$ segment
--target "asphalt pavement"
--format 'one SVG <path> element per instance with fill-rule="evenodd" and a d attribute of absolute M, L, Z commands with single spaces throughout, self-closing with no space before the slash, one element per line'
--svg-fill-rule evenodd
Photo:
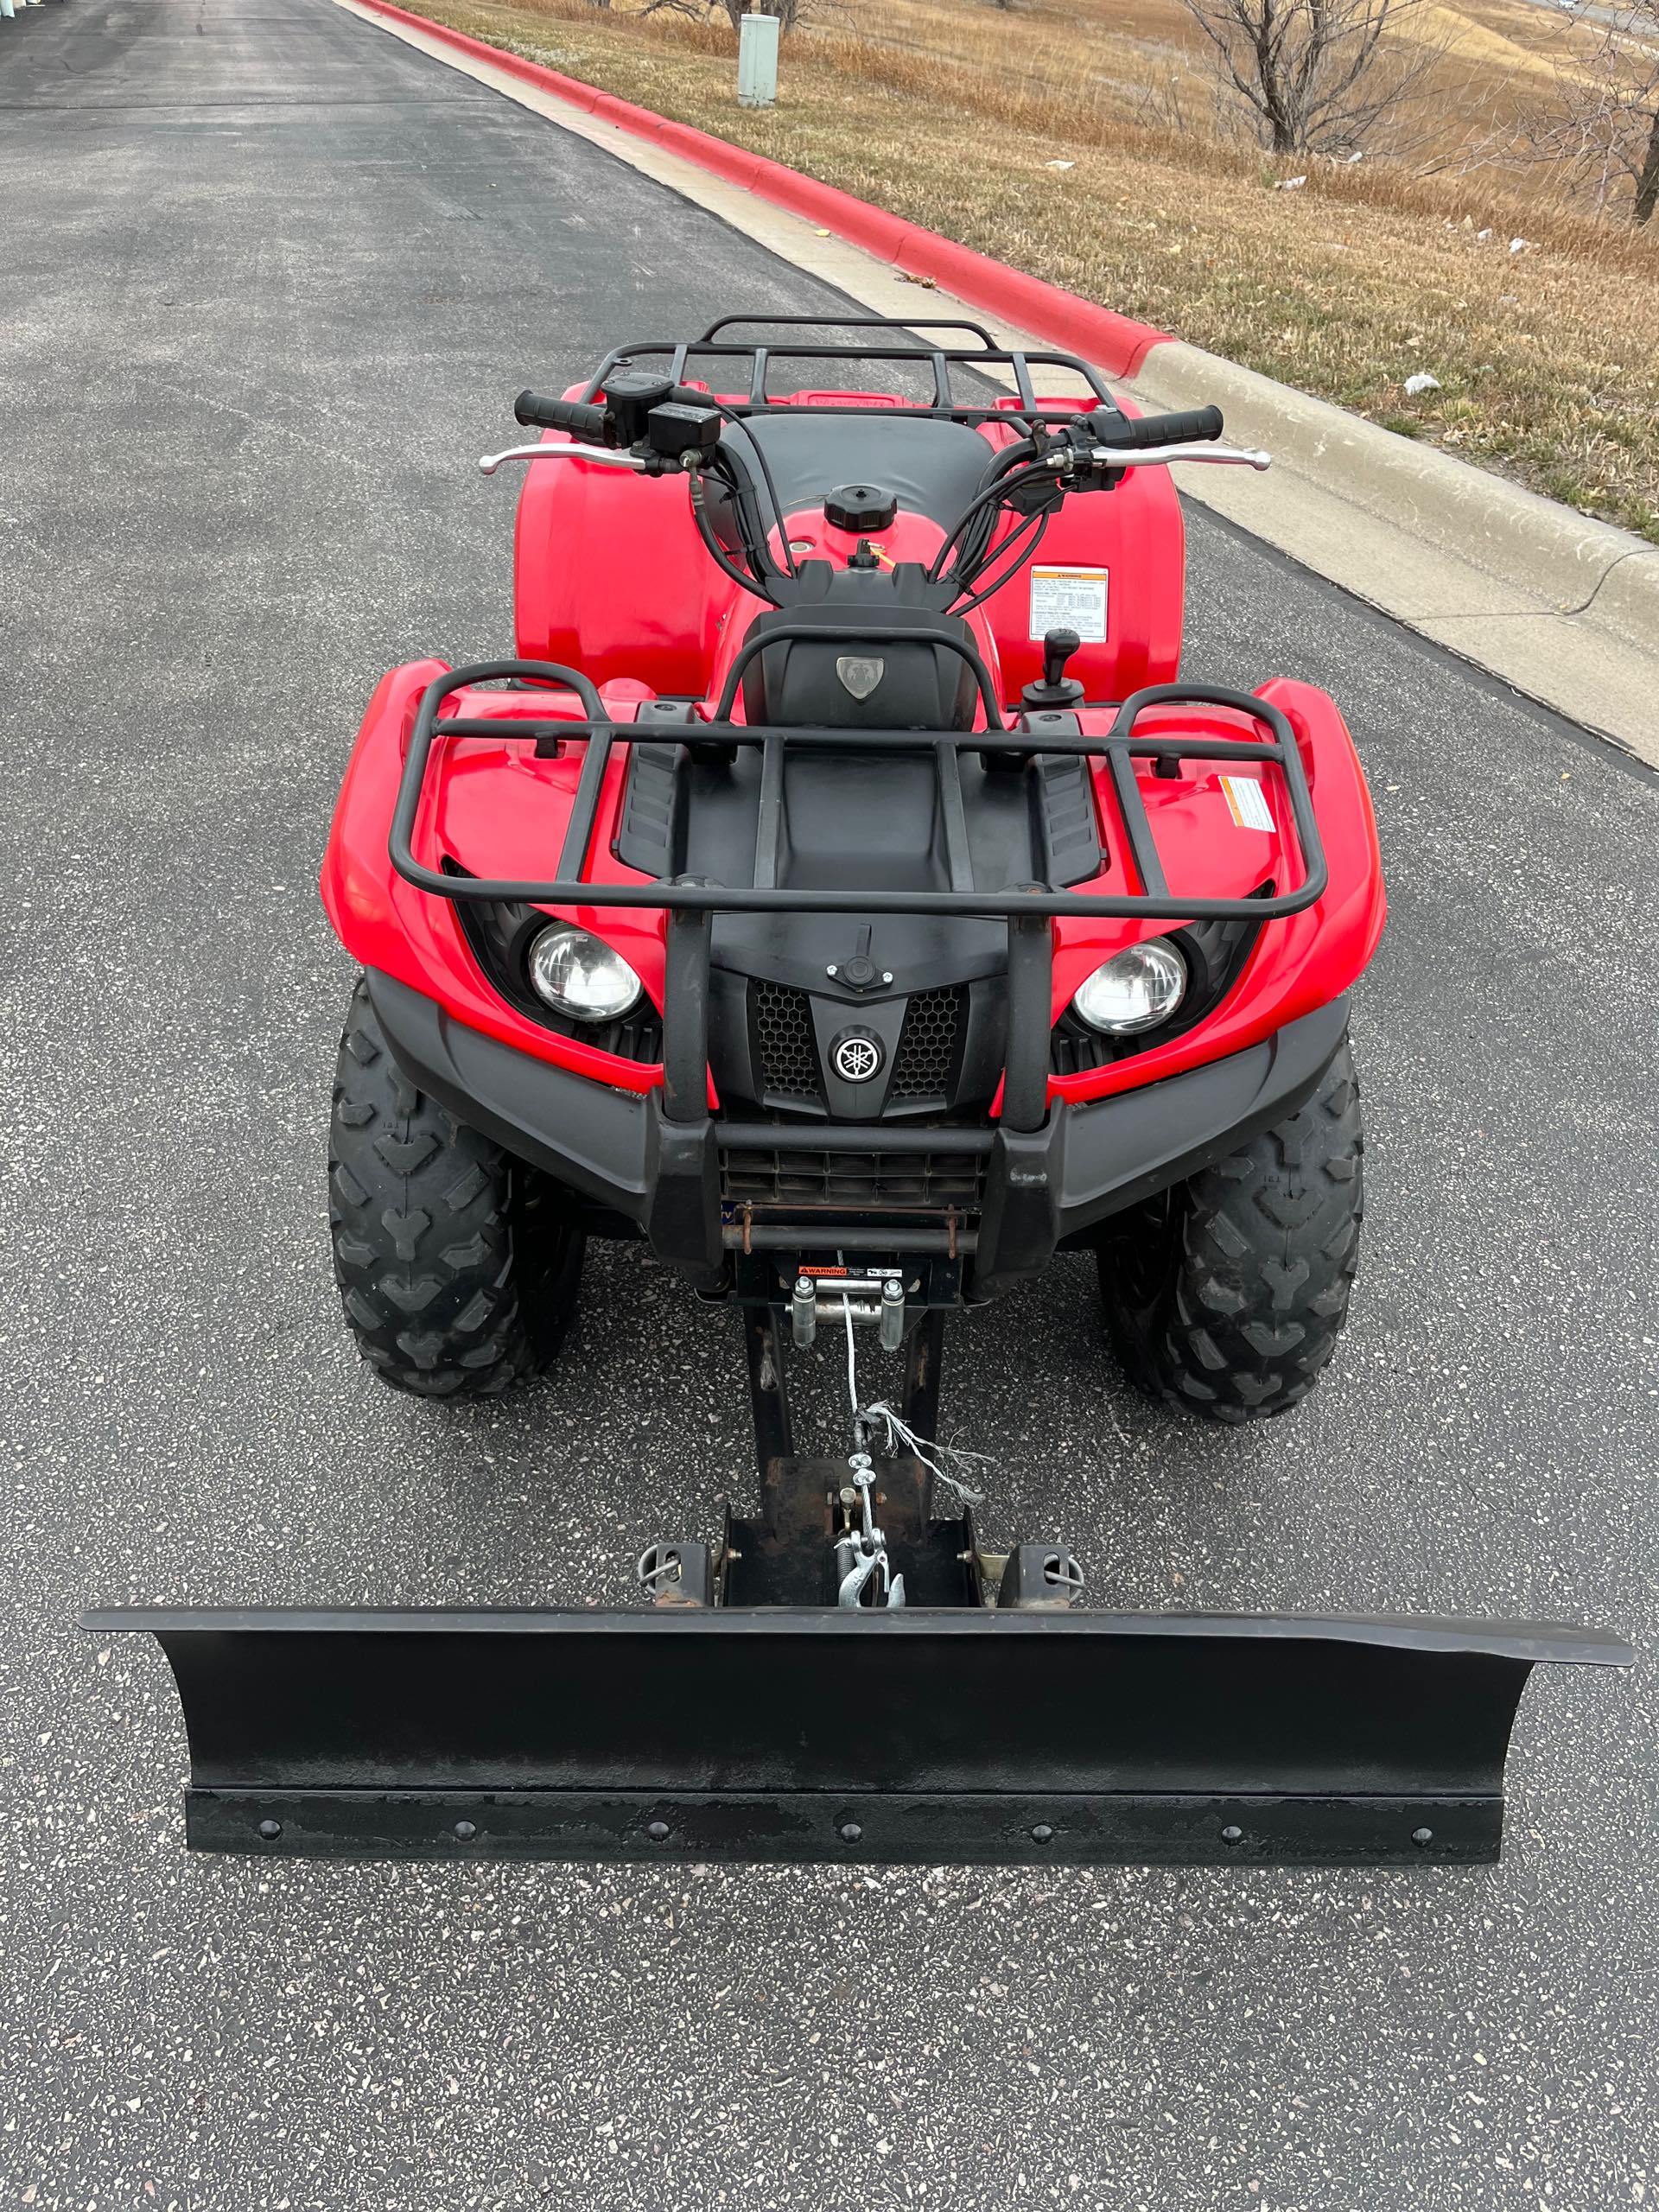
<path fill-rule="evenodd" d="M 506 649 L 512 485 L 475 476 L 522 385 L 556 389 L 623 335 L 697 328 L 721 310 L 834 311 L 835 296 L 627 168 L 321 0 L 65 0 L 0 28 L 0 701 L 7 747 L 0 976 L 5 1616 L 0 1622 L 0 2201 L 86 2212 L 757 2208 L 1098 2206 L 1128 2212 L 1625 2207 L 1656 2199 L 1659 1905 L 1653 1674 L 1538 1675 L 1521 1714 L 1503 1865 L 1465 1873 L 390 1866 L 188 1859 L 177 1807 L 187 1755 L 170 1678 L 147 1645 L 96 1646 L 71 1624 L 88 1601 L 620 1602 L 645 1536 L 701 1531 L 749 1446 L 734 1323 L 695 1305 L 631 1248 L 594 1254 L 579 1332 L 556 1378 L 483 1411 L 395 1399 L 358 1363 L 339 1321 L 327 1262 L 322 1152 L 332 1059 L 350 981 L 313 884 L 360 705 L 387 664 Z M 1250 684 L 1283 670 L 1327 685 L 1348 710 L 1377 795 L 1394 912 L 1355 1014 L 1370 1129 L 1368 1240 L 1350 1337 L 1319 1394 L 1263 1433 L 1210 1433 L 1131 1396 L 1101 1346 L 1091 1273 L 1078 1259 L 960 1329 L 945 1399 L 949 1433 L 991 1454 L 989 1533 L 1065 1535 L 1107 1604 L 1540 1614 L 1654 1637 L 1659 1316 L 1653 963 L 1659 939 L 1659 780 L 1222 525 L 1192 517 L 1190 673 Z"/>

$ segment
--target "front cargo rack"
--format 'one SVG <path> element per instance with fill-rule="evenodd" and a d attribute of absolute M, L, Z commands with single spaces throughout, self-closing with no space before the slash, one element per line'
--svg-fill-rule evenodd
<path fill-rule="evenodd" d="M 662 1106 L 667 1120 L 696 1125 L 705 1121 L 712 921 L 715 913 L 897 913 L 1001 919 L 1008 923 L 1007 1044 L 1000 1119 L 1005 1130 L 1039 1130 L 1046 1117 L 1051 1045 L 1053 918 L 1073 918 L 1269 922 L 1305 911 L 1322 896 L 1329 878 L 1301 754 L 1287 717 L 1269 701 L 1222 687 L 1173 683 L 1144 687 L 1124 701 L 1105 734 L 1011 729 L 1003 720 L 985 664 L 970 645 L 918 632 L 926 642 L 955 649 L 971 667 L 985 712 L 985 727 L 949 732 L 751 726 L 729 721 L 745 666 L 755 652 L 789 636 L 794 626 L 777 626 L 737 655 L 712 721 L 652 727 L 613 721 L 588 676 L 556 663 L 511 660 L 465 665 L 434 679 L 422 696 L 404 761 L 389 842 L 397 873 L 423 892 L 451 901 L 667 911 Z M 950 889 L 933 891 L 780 887 L 777 880 L 785 753 L 819 747 L 842 753 L 934 754 L 950 849 Z M 758 749 L 762 758 L 753 881 L 742 886 L 687 879 L 601 883 L 586 877 L 609 759 L 617 742 Z M 1090 893 L 1039 882 L 988 890 L 974 885 L 963 818 L 958 755 L 963 749 L 1103 758 L 1139 890 Z M 543 880 L 460 875 L 425 866 L 412 850 L 431 753 L 439 739 L 477 737 L 586 745 L 556 876 Z M 1300 881 L 1274 895 L 1218 898 L 1187 895 L 1167 883 L 1135 769 L 1135 760 L 1265 761 L 1278 771 L 1288 799 L 1300 861 Z M 441 715 L 443 700 L 471 686 L 503 681 L 575 694 L 582 718 Z M 1154 708 L 1182 704 L 1217 706 L 1248 715 L 1269 734 L 1262 739 L 1207 739 L 1141 732 L 1140 718 Z M 810 634 L 822 643 L 842 633 L 817 626 Z"/>
<path fill-rule="evenodd" d="M 508 660 L 467 665 L 435 678 L 423 695 L 410 741 L 394 812 L 389 852 L 398 874 L 419 889 L 450 900 L 662 909 L 681 912 L 904 913 L 1018 920 L 1071 918 L 1269 921 L 1302 912 L 1323 896 L 1329 877 L 1300 753 L 1287 717 L 1268 700 L 1222 687 L 1174 683 L 1147 686 L 1129 696 L 1105 734 L 1013 729 L 1002 720 L 983 661 L 970 647 L 918 628 L 913 640 L 957 651 L 973 671 L 986 711 L 985 728 L 948 731 L 753 726 L 728 720 L 745 667 L 759 651 L 799 635 L 822 642 L 857 639 L 866 633 L 852 624 L 843 626 L 779 625 L 747 645 L 734 664 L 713 720 L 651 728 L 610 719 L 590 678 L 558 664 Z M 817 747 L 843 753 L 935 754 L 945 823 L 960 822 L 963 806 L 957 755 L 966 749 L 1105 759 L 1124 836 L 1141 888 L 1133 893 L 1081 892 L 1040 883 L 988 889 L 974 885 L 965 838 L 950 839 L 951 888 L 943 891 L 780 887 L 776 881 L 785 753 Z M 695 743 L 700 752 L 747 748 L 763 756 L 753 882 L 743 886 L 696 880 L 599 883 L 585 879 L 610 753 L 617 743 Z M 587 743 L 556 877 L 539 880 L 454 874 L 424 866 L 411 849 L 431 753 L 437 740 L 456 736 Z M 1274 895 L 1218 898 L 1185 893 L 1168 886 L 1134 767 L 1135 759 L 1269 763 L 1282 777 L 1301 859 L 1300 882 Z M 442 702 L 459 690 L 499 680 L 574 692 L 584 709 L 582 719 L 487 715 L 441 717 Z M 1219 707 L 1247 715 L 1271 734 L 1265 739 L 1207 739 L 1141 732 L 1138 721 L 1152 708 L 1184 704 Z M 908 642 L 912 632 L 892 628 L 883 638 Z"/>

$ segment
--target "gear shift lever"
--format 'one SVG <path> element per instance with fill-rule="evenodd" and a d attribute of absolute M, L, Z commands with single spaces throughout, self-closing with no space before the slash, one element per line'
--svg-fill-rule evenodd
<path fill-rule="evenodd" d="M 1081 639 L 1074 630 L 1056 627 L 1046 632 L 1043 642 L 1044 667 L 1041 681 L 1027 683 L 1022 690 L 1022 703 L 1027 709 L 1050 711 L 1072 709 L 1083 703 L 1084 693 L 1082 683 L 1064 674 L 1066 663 L 1080 648 Z"/>

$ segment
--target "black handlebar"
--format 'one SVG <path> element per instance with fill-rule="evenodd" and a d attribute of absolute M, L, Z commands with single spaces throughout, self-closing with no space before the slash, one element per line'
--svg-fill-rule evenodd
<path fill-rule="evenodd" d="M 1165 444 L 1213 441 L 1224 435 L 1224 419 L 1220 409 L 1211 406 L 1106 423 L 1095 415 L 1088 418 L 1090 434 L 1100 447 L 1141 450 Z M 584 442 L 602 444 L 609 442 L 610 424 L 607 408 L 592 404 L 543 396 L 527 389 L 517 397 L 513 411 L 518 423 L 526 427 L 561 429 Z M 669 385 L 662 397 L 678 402 L 709 404 L 708 396 L 693 389 Z"/>
<path fill-rule="evenodd" d="M 513 411 L 518 423 L 526 427 L 561 429 L 584 442 L 603 444 L 607 437 L 606 409 L 594 404 L 545 397 L 527 389 L 517 397 Z"/>
<path fill-rule="evenodd" d="M 1221 410 L 1210 406 L 1130 419 L 1111 411 L 1082 413 L 1046 436 L 1036 431 L 990 464 L 989 478 L 945 539 L 928 576 L 938 582 L 940 563 L 953 546 L 961 546 L 953 575 L 960 599 L 982 568 L 994 535 L 994 516 L 985 515 L 978 542 L 970 547 L 962 534 L 987 510 L 1012 505 L 1040 531 L 1044 519 L 1069 491 L 1110 490 L 1127 472 L 1112 463 L 1109 454 L 1217 440 L 1224 429 Z M 715 449 L 721 418 L 734 412 L 703 391 L 626 365 L 610 372 L 601 392 L 602 404 L 520 391 L 514 403 L 514 417 L 524 427 L 563 431 L 580 442 L 604 448 L 632 448 L 643 473 L 658 476 L 677 465 L 714 467 L 734 481 Z M 771 567 L 763 528 L 757 541 L 744 534 L 750 577 L 734 569 L 712 537 L 700 504 L 693 500 L 697 525 L 712 557 L 741 583 L 779 605 L 764 579 Z M 752 442 L 777 523 L 782 527 L 785 515 L 763 450 Z M 1072 457 L 1063 481 L 1054 481 L 1054 456 L 1069 446 Z M 670 413 L 692 410 L 696 419 L 670 423 Z M 741 470 L 734 481 L 741 507 Z"/>
<path fill-rule="evenodd" d="M 1218 407 L 1210 406 L 1133 419 L 1124 418 L 1115 424 L 1102 424 L 1097 415 L 1086 418 L 1096 442 L 1102 447 L 1139 450 L 1167 444 L 1215 441 L 1224 434 L 1224 416 Z"/>
<path fill-rule="evenodd" d="M 705 391 L 674 384 L 667 378 L 652 380 L 636 375 L 633 381 L 648 388 L 642 391 L 630 391 L 624 399 L 620 378 L 617 378 L 614 398 L 607 390 L 601 404 L 546 397 L 527 390 L 519 394 L 514 404 L 515 418 L 524 426 L 564 430 L 582 442 L 608 447 L 632 442 L 645 431 L 645 418 L 650 409 L 661 404 L 689 405 L 706 409 L 717 405 Z"/>

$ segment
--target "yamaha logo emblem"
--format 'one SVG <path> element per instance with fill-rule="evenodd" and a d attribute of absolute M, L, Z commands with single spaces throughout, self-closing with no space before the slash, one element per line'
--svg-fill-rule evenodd
<path fill-rule="evenodd" d="M 869 1081 L 879 1073 L 883 1064 L 883 1052 L 880 1040 L 868 1031 L 847 1031 L 832 1042 L 830 1060 L 836 1074 L 846 1083 L 858 1084 Z"/>

